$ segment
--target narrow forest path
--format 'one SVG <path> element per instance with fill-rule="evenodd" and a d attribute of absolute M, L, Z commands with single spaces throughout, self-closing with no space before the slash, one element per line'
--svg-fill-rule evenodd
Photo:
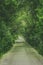
<path fill-rule="evenodd" d="M 4 55 L 2 59 L 0 61 L 0 65 L 43 65 L 43 58 L 39 55 L 38 54 L 31 46 L 26 45 L 23 43 L 16 43 L 14 47 L 13 47 L 11 51 Z"/>

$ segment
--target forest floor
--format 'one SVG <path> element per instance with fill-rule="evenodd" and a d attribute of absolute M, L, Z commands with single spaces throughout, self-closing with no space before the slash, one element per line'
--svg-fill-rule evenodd
<path fill-rule="evenodd" d="M 3 56 L 1 60 L 0 58 L 0 65 L 43 65 L 43 57 L 42 56 L 38 54 L 38 52 L 29 45 L 24 43 L 16 43 L 10 51 L 4 55 Z"/>

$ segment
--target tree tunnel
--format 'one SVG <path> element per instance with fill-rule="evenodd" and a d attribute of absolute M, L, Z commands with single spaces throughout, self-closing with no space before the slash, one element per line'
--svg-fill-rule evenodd
<path fill-rule="evenodd" d="M 38 0 L 1 0 L 3 1 L 0 0 L 0 54 L 2 54 L 6 52 L 12 47 L 15 42 L 15 41 L 18 37 L 18 35 L 22 35 L 24 38 L 27 43 L 28 41 L 28 45 L 29 44 L 33 47 L 38 50 L 39 53 L 43 55 L 43 49 L 42 51 L 43 45 L 43 1 L 41 0 L 42 1 Z"/>

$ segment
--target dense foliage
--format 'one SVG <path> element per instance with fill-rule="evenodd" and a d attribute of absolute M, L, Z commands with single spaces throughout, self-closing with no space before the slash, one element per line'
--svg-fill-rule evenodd
<path fill-rule="evenodd" d="M 2 54 L 6 52 L 12 47 L 13 43 L 15 43 L 15 39 L 16 39 L 18 33 L 17 30 L 18 29 L 16 21 L 15 22 L 16 14 L 15 16 L 16 11 L 16 7 L 14 6 L 16 6 L 14 2 L 11 0 L 0 0 L 0 54 Z"/>
<path fill-rule="evenodd" d="M 24 35 L 25 40 L 32 46 L 39 51 L 39 53 L 43 55 L 43 0 L 0 0 L 0 54 L 2 54 L 9 50 L 13 45 L 14 42 L 15 44 L 15 39 L 17 38 L 18 34 L 20 34 Z"/>
<path fill-rule="evenodd" d="M 30 12 L 28 16 L 27 23 L 27 27 L 25 28 L 25 32 L 24 36 L 25 36 L 27 42 L 32 46 L 39 51 L 39 53 L 43 55 L 43 2 L 42 4 L 43 1 L 41 0 L 42 1 L 38 0 L 31 0 L 30 3 Z"/>

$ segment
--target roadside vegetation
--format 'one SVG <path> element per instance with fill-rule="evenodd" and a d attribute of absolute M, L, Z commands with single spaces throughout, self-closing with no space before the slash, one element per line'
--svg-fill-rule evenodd
<path fill-rule="evenodd" d="M 10 50 L 13 45 L 14 44 L 16 39 L 17 39 L 19 34 L 21 34 L 25 37 L 24 38 L 26 41 L 27 42 L 34 48 L 42 55 L 43 55 L 43 0 L 0 0 L 0 56 L 5 53 L 9 50 Z"/>

